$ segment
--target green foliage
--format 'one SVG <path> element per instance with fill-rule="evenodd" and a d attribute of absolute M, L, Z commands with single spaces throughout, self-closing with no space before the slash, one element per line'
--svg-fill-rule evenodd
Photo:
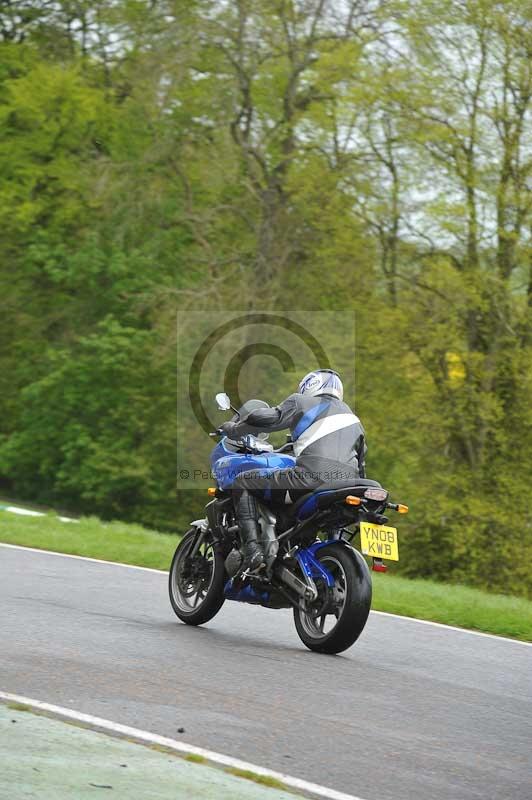
<path fill-rule="evenodd" d="M 52 352 L 45 376 L 27 386 L 21 393 L 22 409 L 18 431 L 11 436 L 2 450 L 2 471 L 10 475 L 24 494 L 34 494 L 36 501 L 57 500 L 88 510 L 98 508 L 105 516 L 122 516 L 129 519 L 160 520 L 172 510 L 172 483 L 175 455 L 169 427 L 161 431 L 160 419 L 168 419 L 172 388 L 161 380 L 160 367 L 154 362 L 155 336 L 152 332 L 125 327 L 109 316 L 97 326 L 95 333 L 80 339 L 71 351 Z"/>
<path fill-rule="evenodd" d="M 531 596 L 532 521 L 529 476 L 532 470 L 532 274 L 530 270 L 530 101 L 532 90 L 528 12 L 514 0 L 494 5 L 483 0 L 409 3 L 268 2 L 98 3 L 16 3 L 0 11 L 0 198 L 3 234 L 0 243 L 0 482 L 14 495 L 178 530 L 199 515 L 202 499 L 195 491 L 175 492 L 175 434 L 195 453 L 206 447 L 202 433 L 175 411 L 176 341 L 176 311 L 264 310 L 336 311 L 338 327 L 322 335 L 333 355 L 346 345 L 341 313 L 356 311 L 357 345 L 346 384 L 358 410 L 368 431 L 370 472 L 413 509 L 401 528 L 401 569 L 409 576 L 427 576 Z M 271 399 L 280 391 L 268 366 L 259 368 Z"/>

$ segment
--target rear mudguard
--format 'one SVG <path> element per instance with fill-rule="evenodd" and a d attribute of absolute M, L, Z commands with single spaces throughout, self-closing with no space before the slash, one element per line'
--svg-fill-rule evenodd
<path fill-rule="evenodd" d="M 371 575 L 369 569 L 365 560 L 359 551 L 344 540 L 337 539 L 335 540 L 317 541 L 311 544 L 310 546 L 299 551 L 296 555 L 302 569 L 311 578 L 321 577 L 325 579 L 329 587 L 334 586 L 334 579 L 324 565 L 319 562 L 316 555 L 325 548 L 334 544 L 342 546 L 351 557 L 360 581 L 364 583 L 368 581 L 371 587 Z"/>

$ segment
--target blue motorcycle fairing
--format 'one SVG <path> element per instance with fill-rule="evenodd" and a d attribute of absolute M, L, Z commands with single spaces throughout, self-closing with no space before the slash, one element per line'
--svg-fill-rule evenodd
<path fill-rule="evenodd" d="M 326 490 L 322 491 L 317 491 L 310 496 L 301 506 L 298 510 L 297 515 L 297 520 L 304 520 L 311 516 L 317 509 L 318 497 L 322 495 L 332 494 L 335 490 Z"/>
<path fill-rule="evenodd" d="M 224 586 L 224 594 L 226 599 L 241 602 L 245 602 L 253 604 L 267 604 L 270 598 L 270 593 L 266 591 L 258 592 L 249 584 L 247 584 L 239 589 L 235 589 L 234 584 L 234 579 L 229 579 Z"/>
<path fill-rule="evenodd" d="M 226 446 L 227 437 L 223 437 L 213 450 L 211 454 L 211 468 L 218 485 L 223 491 L 228 491 L 239 474 L 248 470 L 256 470 L 261 474 L 269 474 L 275 470 L 293 467 L 295 463 L 295 457 L 283 454 L 268 452 L 262 454 L 242 453 L 236 453 Z"/>

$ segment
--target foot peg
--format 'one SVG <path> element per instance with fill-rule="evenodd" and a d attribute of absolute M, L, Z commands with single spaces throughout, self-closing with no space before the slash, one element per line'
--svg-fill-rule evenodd
<path fill-rule="evenodd" d="M 243 549 L 244 561 L 242 567 L 245 572 L 254 572 L 266 565 L 266 560 L 263 552 L 256 539 L 249 539 L 244 545 Z"/>
<path fill-rule="evenodd" d="M 247 573 L 252 574 L 256 573 L 263 569 L 266 565 L 264 556 L 260 553 L 256 553 L 249 561 L 249 563 L 244 562 L 244 569 Z"/>

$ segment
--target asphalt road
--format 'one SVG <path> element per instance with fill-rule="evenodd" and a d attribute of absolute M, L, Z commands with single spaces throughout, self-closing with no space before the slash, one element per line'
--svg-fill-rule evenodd
<path fill-rule="evenodd" d="M 64 706 L 218 751 L 370 800 L 471 800 L 529 800 L 532 796 L 532 648 L 520 644 L 373 614 L 359 642 L 339 657 L 313 654 L 299 642 L 289 611 L 274 611 L 227 602 L 216 618 L 200 629 L 179 624 L 168 603 L 165 574 L 0 547 L 0 689 Z"/>

